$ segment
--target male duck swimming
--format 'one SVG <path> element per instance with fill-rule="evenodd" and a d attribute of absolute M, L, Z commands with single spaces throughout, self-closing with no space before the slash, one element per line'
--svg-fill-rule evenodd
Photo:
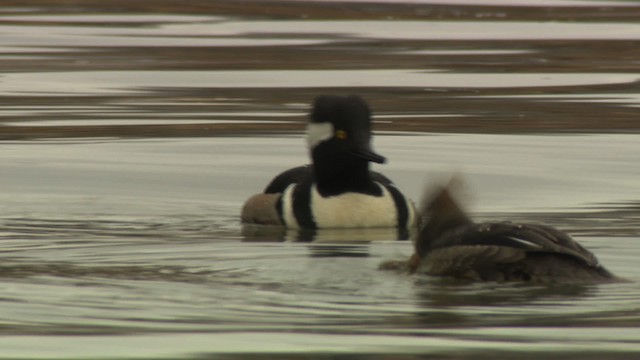
<path fill-rule="evenodd" d="M 243 206 L 241 217 L 244 223 L 270 224 L 302 229 L 380 227 L 410 228 L 415 224 L 416 214 L 413 203 L 404 196 L 386 176 L 369 170 L 369 162 L 384 163 L 386 159 L 371 149 L 371 112 L 366 102 L 358 96 L 319 96 L 315 100 L 307 128 L 307 143 L 313 163 L 287 170 L 274 178 L 263 193 L 252 196 Z"/>
<path fill-rule="evenodd" d="M 408 264 L 411 271 L 441 276 L 480 281 L 519 281 L 539 283 L 595 283 L 621 281 L 600 264 L 595 256 L 562 231 L 546 225 L 504 222 L 488 223 L 474 223 L 458 205 L 450 192 L 451 186 L 437 190 L 423 205 L 422 212 L 423 220 L 415 246 L 415 252 Z"/>

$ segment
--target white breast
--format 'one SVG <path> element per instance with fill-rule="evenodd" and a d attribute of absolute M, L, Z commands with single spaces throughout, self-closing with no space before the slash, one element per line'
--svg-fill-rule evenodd
<path fill-rule="evenodd" d="M 358 193 L 346 193 L 341 195 L 324 198 L 318 192 L 315 185 L 311 188 L 311 204 L 314 220 L 318 228 L 342 228 L 365 227 L 393 227 L 397 226 L 397 211 L 395 207 L 395 203 L 390 193 L 382 186 L 380 186 L 383 192 L 383 196 L 374 196 Z"/>
<path fill-rule="evenodd" d="M 296 219 L 293 209 L 293 193 L 297 184 L 294 183 L 288 186 L 283 193 L 282 198 L 282 202 L 283 208 L 282 206 L 283 214 L 282 212 L 283 221 L 287 227 L 295 228 L 299 228 L 299 225 Z"/>

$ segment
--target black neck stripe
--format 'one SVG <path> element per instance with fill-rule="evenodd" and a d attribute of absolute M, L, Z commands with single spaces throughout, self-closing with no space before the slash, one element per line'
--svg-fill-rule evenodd
<path fill-rule="evenodd" d="M 298 223 L 299 227 L 306 229 L 316 229 L 317 225 L 313 219 L 311 198 L 312 184 L 311 182 L 304 182 L 296 185 L 292 194 L 292 210 Z"/>
<path fill-rule="evenodd" d="M 278 198 L 277 202 L 276 203 L 276 208 L 278 216 L 282 224 L 286 224 L 284 217 L 283 210 L 283 199 L 284 197 L 282 193 Z"/>
<path fill-rule="evenodd" d="M 393 185 L 385 185 L 386 189 L 389 191 L 393 198 L 397 214 L 397 224 L 398 228 L 406 228 L 408 224 L 409 216 L 409 205 L 407 201 L 401 192 Z"/>

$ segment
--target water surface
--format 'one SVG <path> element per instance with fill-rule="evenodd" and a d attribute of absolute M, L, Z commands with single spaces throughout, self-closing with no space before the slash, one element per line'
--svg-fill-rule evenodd
<path fill-rule="evenodd" d="M 640 353 L 640 272 L 636 264 L 640 255 L 639 80 L 640 3 L 632 1 L 573 1 L 515 2 L 505 1 L 305 2 L 255 2 L 89 1 L 70 7 L 65 1 L 8 1 L 0 10 L 0 211 L 0 303 L 0 358 L 342 358 L 346 359 L 491 358 L 630 358 Z M 247 196 L 260 191 L 277 172 L 308 162 L 302 132 L 311 100 L 320 93 L 361 94 L 374 110 L 375 148 L 391 162 L 373 167 L 389 176 L 410 197 L 419 202 L 428 184 L 445 182 L 452 173 L 463 174 L 468 209 L 479 219 L 544 222 L 566 230 L 595 253 L 610 270 L 631 283 L 566 287 L 507 284 L 470 284 L 378 271 L 380 262 L 408 258 L 413 248 L 392 230 L 326 231 L 310 234 L 239 224 L 240 207 Z"/>

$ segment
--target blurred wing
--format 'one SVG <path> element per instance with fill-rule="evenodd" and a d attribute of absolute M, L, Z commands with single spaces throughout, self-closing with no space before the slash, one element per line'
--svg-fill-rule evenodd
<path fill-rule="evenodd" d="M 582 261 L 591 266 L 597 266 L 598 262 L 594 255 L 574 241 L 570 236 L 563 232 L 548 226 L 529 224 L 516 224 L 504 222 L 506 223 L 478 224 L 468 229 L 460 236 L 459 245 L 489 245 L 509 247 L 522 250 L 528 252 L 541 252 L 563 254 L 574 257 Z"/>

